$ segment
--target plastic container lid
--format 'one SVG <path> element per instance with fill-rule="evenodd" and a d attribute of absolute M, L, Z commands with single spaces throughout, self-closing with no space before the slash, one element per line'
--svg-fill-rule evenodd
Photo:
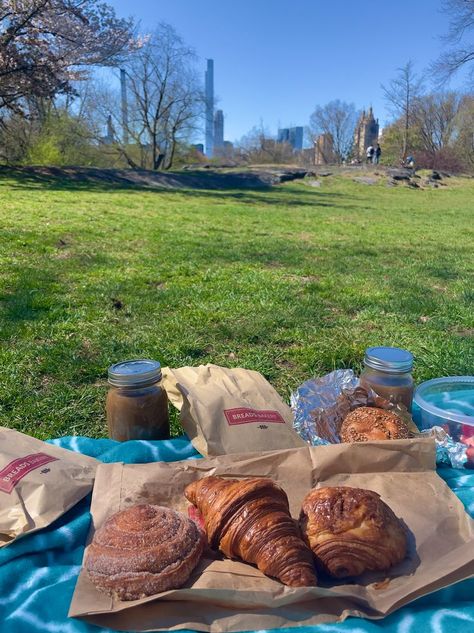
<path fill-rule="evenodd" d="M 384 347 L 370 347 L 366 349 L 364 360 L 365 365 L 379 371 L 391 373 L 405 373 L 410 371 L 413 367 L 413 355 L 408 351 L 400 348 L 392 347 Z"/>
<path fill-rule="evenodd" d="M 422 413 L 426 412 L 434 416 L 462 424 L 474 426 L 474 376 L 454 376 L 434 379 L 422 383 L 416 388 L 414 396 L 414 401 L 420 408 Z"/>
<path fill-rule="evenodd" d="M 132 360 L 124 361 L 111 365 L 108 370 L 108 381 L 112 386 L 123 387 L 143 386 L 155 383 L 160 381 L 162 376 L 161 366 L 158 361 L 143 359 L 134 359 Z"/>

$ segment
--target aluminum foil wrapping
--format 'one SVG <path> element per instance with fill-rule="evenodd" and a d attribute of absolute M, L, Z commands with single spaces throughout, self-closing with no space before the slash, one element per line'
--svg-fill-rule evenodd
<path fill-rule="evenodd" d="M 340 369 L 323 376 L 310 379 L 299 386 L 291 395 L 291 405 L 294 415 L 294 428 L 307 443 L 313 446 L 340 443 L 339 433 L 342 422 L 349 412 L 361 406 L 375 406 L 392 411 L 405 420 L 414 436 L 419 432 L 410 415 L 404 405 L 392 403 L 380 397 L 371 390 L 360 386 L 358 376 L 351 370 Z M 457 442 L 439 426 L 421 433 L 434 438 L 436 443 L 437 463 L 459 468 L 464 466 L 468 463 L 467 445 Z"/>
<path fill-rule="evenodd" d="M 436 444 L 436 459 L 438 465 L 444 464 L 456 468 L 461 468 L 468 465 L 468 447 L 464 444 L 460 442 L 456 442 L 442 427 L 436 426 L 428 430 L 422 431 L 422 435 L 426 435 L 430 437 L 434 437 Z"/>
<path fill-rule="evenodd" d="M 322 377 L 310 379 L 303 383 L 291 395 L 291 407 L 294 413 L 294 428 L 305 441 L 314 446 L 340 442 L 337 432 L 340 418 L 343 413 L 338 399 L 345 391 L 355 389 L 358 383 L 358 379 L 352 370 L 336 370 Z"/>

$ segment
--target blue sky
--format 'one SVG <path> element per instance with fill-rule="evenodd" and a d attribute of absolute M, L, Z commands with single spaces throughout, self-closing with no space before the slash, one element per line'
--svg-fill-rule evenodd
<path fill-rule="evenodd" d="M 423 70 L 442 48 L 441 36 L 447 29 L 447 17 L 441 11 L 441 0 L 238 0 L 109 0 L 121 17 L 133 16 L 140 21 L 140 30 L 147 33 L 160 21 L 172 24 L 188 44 L 194 47 L 199 57 L 203 75 L 207 58 L 213 58 L 215 65 L 215 92 L 225 116 L 225 139 L 234 141 L 262 122 L 274 134 L 279 127 L 306 125 L 315 106 L 337 98 L 354 103 L 359 110 L 370 105 L 383 126 L 389 117 L 380 84 L 388 82 L 396 73 L 396 69 L 412 58 L 418 71 Z M 453 83 L 453 88 L 460 85 L 461 78 Z"/>

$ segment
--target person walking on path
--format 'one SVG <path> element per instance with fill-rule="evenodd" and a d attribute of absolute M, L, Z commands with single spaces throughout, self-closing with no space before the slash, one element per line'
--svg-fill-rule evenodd
<path fill-rule="evenodd" d="M 377 144 L 374 154 L 373 161 L 374 164 L 379 164 L 380 160 L 380 157 L 382 152 L 381 148 L 379 144 Z"/>
<path fill-rule="evenodd" d="M 373 162 L 374 152 L 374 147 L 371 145 L 370 144 L 367 148 L 366 152 L 367 164 L 369 164 Z"/>

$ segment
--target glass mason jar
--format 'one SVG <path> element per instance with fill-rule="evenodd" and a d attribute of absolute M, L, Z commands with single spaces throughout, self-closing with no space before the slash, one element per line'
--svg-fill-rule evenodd
<path fill-rule="evenodd" d="M 411 373 L 413 366 L 413 355 L 407 350 L 391 347 L 371 347 L 366 350 L 364 360 L 364 368 L 360 377 L 360 382 L 362 386 L 370 387 L 380 396 L 394 403 L 403 403 L 410 412 L 411 410 L 414 387 L 414 381 Z"/>
<path fill-rule="evenodd" d="M 106 402 L 106 412 L 109 438 L 120 441 L 133 440 L 156 440 L 169 438 L 168 400 L 166 392 L 161 385 L 161 367 L 159 362 L 145 359 L 136 359 L 113 364 L 108 370 L 108 381 L 110 385 Z"/>

